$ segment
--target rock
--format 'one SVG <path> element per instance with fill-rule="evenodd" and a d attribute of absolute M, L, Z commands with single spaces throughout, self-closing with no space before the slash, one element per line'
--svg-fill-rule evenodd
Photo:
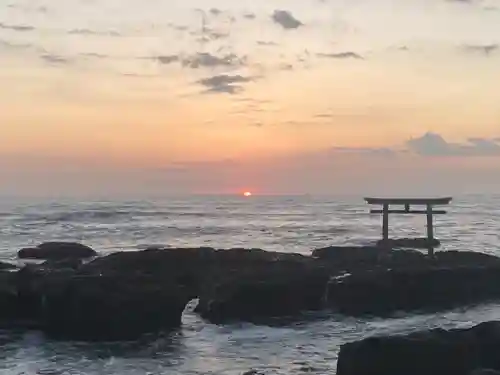
<path fill-rule="evenodd" d="M 440 246 L 441 242 L 437 239 L 430 240 L 426 238 L 398 238 L 400 239 L 395 239 L 381 240 L 377 241 L 377 247 L 384 247 L 392 249 L 393 248 L 399 248 L 422 249 L 427 249 L 430 247 L 436 248 Z"/>
<path fill-rule="evenodd" d="M 254 369 L 247 371 L 242 374 L 243 375 L 262 375 L 264 374 L 260 372 L 257 370 Z"/>
<path fill-rule="evenodd" d="M 14 270 L 17 269 L 16 265 L 11 264 L 11 263 L 4 262 L 0 262 L 0 271 L 10 270 Z"/>
<path fill-rule="evenodd" d="M 485 368 L 495 370 L 500 370 L 500 360 L 497 349 L 500 345 L 500 322 L 493 321 L 480 324 L 474 327 L 467 329 L 444 330 L 440 329 L 414 333 L 405 336 L 371 337 L 363 340 L 342 345 L 339 355 L 337 366 L 337 375 L 419 375 L 425 374 L 448 375 L 469 375 L 477 369 Z"/>
<path fill-rule="evenodd" d="M 500 298 L 500 266 L 486 266 L 429 267 L 421 268 L 366 271 L 349 274 L 331 279 L 328 285 L 327 298 L 327 304 L 336 311 L 348 315 L 359 315 L 366 314 L 383 316 L 398 311 L 436 311 Z"/>
<path fill-rule="evenodd" d="M 1 271 L 0 276 L 0 327 L 4 328 L 9 326 L 16 320 L 20 313 L 19 306 L 17 302 L 17 290 L 16 286 L 15 277 L 12 273 Z"/>
<path fill-rule="evenodd" d="M 381 267 L 387 268 L 388 267 L 414 267 L 417 265 L 423 265 L 427 263 L 425 255 L 421 252 L 410 250 L 391 250 L 387 251 L 375 246 L 331 246 L 325 248 L 317 249 L 312 252 L 312 256 L 317 259 L 326 262 L 340 270 L 348 271 L 363 270 L 369 270 Z"/>
<path fill-rule="evenodd" d="M 500 265 L 500 258 L 496 256 L 488 254 L 478 252 L 466 251 L 440 251 L 435 253 L 432 263 L 437 265 L 449 267 L 458 266 L 465 266 L 469 265 L 480 266 Z"/>
<path fill-rule="evenodd" d="M 97 252 L 89 247 L 79 243 L 63 242 L 48 242 L 39 245 L 35 248 L 26 248 L 19 250 L 18 257 L 22 259 L 41 259 L 54 260 L 90 258 L 98 255 Z"/>
<path fill-rule="evenodd" d="M 260 322 L 270 318 L 295 316 L 308 311 L 316 311 L 323 308 L 325 288 L 329 278 L 329 273 L 321 269 L 298 270 L 296 266 L 280 270 L 274 269 L 257 271 L 250 275 L 240 275 L 222 282 L 208 291 L 204 291 L 200 296 L 199 303 L 195 311 L 203 317 L 213 323 L 222 323 L 234 321 Z"/>
<path fill-rule="evenodd" d="M 45 268 L 56 269 L 71 269 L 76 270 L 80 268 L 83 264 L 83 259 L 71 258 L 70 259 L 56 260 L 48 260 L 42 263 L 40 266 Z"/>
<path fill-rule="evenodd" d="M 380 249 L 375 246 L 330 246 L 328 247 L 316 249 L 312 251 L 312 256 L 319 259 L 333 261 L 341 262 L 364 261 L 366 260 L 371 261 L 376 261 L 380 254 Z"/>
<path fill-rule="evenodd" d="M 10 272 L 0 271 L 0 328 L 5 329 L 32 328 L 38 327 L 37 316 L 37 307 L 30 302 L 32 302 L 31 298 L 25 298 L 25 295 L 22 290 L 22 283 L 20 283 L 19 275 L 19 271 L 15 272 Z"/>
<path fill-rule="evenodd" d="M 195 248 L 148 249 L 140 251 L 118 252 L 95 260 L 82 266 L 79 271 L 80 274 L 94 275 L 105 274 L 147 275 L 161 279 L 166 275 L 170 277 L 175 276 L 180 283 L 188 284 L 193 287 L 193 293 L 198 294 L 200 286 L 208 282 L 212 283 L 217 280 L 224 279 L 234 274 L 251 273 L 262 267 L 282 267 L 288 264 L 306 263 L 311 261 L 310 257 L 297 254 L 286 254 L 266 251 L 259 249 L 240 249 L 218 250 L 212 248 L 203 247 Z"/>
<path fill-rule="evenodd" d="M 148 276 L 115 274 L 98 276 L 94 275 L 79 275 L 77 270 L 67 267 L 54 267 L 41 264 L 30 264 L 15 272 L 0 272 L 0 328 L 36 328 L 55 338 L 72 340 L 101 341 L 131 340 L 139 338 L 143 334 L 176 329 L 180 326 L 183 310 L 192 297 L 187 287 L 179 284 L 175 278 L 169 278 L 165 275 L 161 281 Z"/>
<path fill-rule="evenodd" d="M 127 278 L 114 276 L 77 276 L 65 281 L 57 288 L 53 287 L 47 288 L 43 296 L 43 304 L 42 325 L 44 332 L 53 337 L 64 339 L 92 341 L 102 341 L 135 340 L 144 334 L 171 330 L 180 327 L 183 310 L 190 299 L 189 295 L 180 287 L 173 283 L 169 284 L 160 284 L 154 279 L 136 276 Z"/>

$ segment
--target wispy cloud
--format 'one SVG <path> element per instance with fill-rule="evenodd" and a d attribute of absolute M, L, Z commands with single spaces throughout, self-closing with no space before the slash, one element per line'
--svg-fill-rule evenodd
<path fill-rule="evenodd" d="M 243 14 L 243 18 L 250 20 L 252 20 L 256 18 L 256 17 L 255 13 L 247 12 Z"/>
<path fill-rule="evenodd" d="M 270 41 L 257 41 L 257 45 L 264 46 L 277 46 L 278 44 L 276 42 Z"/>
<path fill-rule="evenodd" d="M 45 53 L 40 56 L 41 59 L 50 64 L 56 65 L 60 65 L 67 64 L 71 62 L 68 58 L 58 55 L 51 54 L 47 53 Z"/>
<path fill-rule="evenodd" d="M 113 30 L 105 31 L 101 31 L 83 28 L 79 28 L 77 29 L 72 29 L 68 31 L 68 34 L 79 35 L 90 35 L 109 36 L 113 36 L 117 37 L 122 35 L 118 32 Z"/>
<path fill-rule="evenodd" d="M 303 23 L 296 18 L 291 14 L 291 12 L 284 10 L 275 10 L 272 16 L 271 16 L 273 21 L 281 26 L 285 29 L 296 29 L 303 25 Z"/>
<path fill-rule="evenodd" d="M 178 62 L 184 67 L 193 69 L 204 68 L 231 67 L 243 66 L 246 62 L 246 57 L 240 57 L 232 53 L 219 56 L 206 52 L 199 52 L 194 54 L 185 56 L 181 55 L 162 55 L 153 57 L 154 60 L 166 65 Z"/>
<path fill-rule="evenodd" d="M 467 52 L 476 53 L 480 53 L 484 54 L 488 56 L 499 49 L 499 45 L 497 44 L 487 44 L 483 45 L 466 45 L 462 46 L 462 49 Z"/>
<path fill-rule="evenodd" d="M 180 60 L 179 56 L 175 55 L 161 55 L 154 58 L 159 62 L 159 63 L 167 65 L 172 63 L 177 62 Z"/>
<path fill-rule="evenodd" d="M 33 47 L 31 44 L 27 43 L 19 43 L 11 42 L 7 40 L 0 39 L 0 47 L 5 49 L 20 50 L 24 50 L 29 49 Z"/>
<path fill-rule="evenodd" d="M 364 59 L 364 57 L 357 53 L 350 51 L 345 51 L 347 52 L 333 53 L 318 53 L 317 56 L 320 57 L 324 58 L 341 59 Z"/>
<path fill-rule="evenodd" d="M 474 138 L 469 138 L 467 143 L 452 143 L 448 142 L 440 135 L 436 133 L 431 133 L 429 132 L 420 137 L 411 139 L 407 143 L 408 148 L 419 155 L 426 156 L 500 156 L 500 143 L 498 139 Z"/>
<path fill-rule="evenodd" d="M 36 30 L 34 29 L 36 28 L 30 25 L 25 25 L 9 24 L 1 23 L 0 21 L 0 29 L 13 30 L 13 31 L 24 32 Z"/>
<path fill-rule="evenodd" d="M 200 80 L 197 82 L 207 88 L 206 92 L 219 93 L 225 93 L 234 94 L 241 91 L 242 89 L 241 85 L 237 85 L 239 84 L 251 81 L 254 79 L 251 77 L 246 77 L 239 75 L 230 75 L 222 74 L 220 75 L 216 75 L 206 78 Z"/>
<path fill-rule="evenodd" d="M 217 16 L 223 13 L 224 12 L 220 9 L 216 8 L 211 8 L 209 11 L 211 15 Z"/>
<path fill-rule="evenodd" d="M 237 55 L 232 53 L 221 56 L 217 56 L 209 53 L 199 53 L 187 57 L 182 60 L 182 64 L 187 67 L 196 69 L 202 67 L 218 67 L 222 66 L 226 67 L 233 66 L 239 66 L 244 65 L 246 59 L 238 57 Z"/>

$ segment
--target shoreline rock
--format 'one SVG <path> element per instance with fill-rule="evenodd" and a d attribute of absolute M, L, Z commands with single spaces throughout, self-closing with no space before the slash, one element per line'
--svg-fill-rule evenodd
<path fill-rule="evenodd" d="M 337 375 L 417 375 L 428 374 L 451 375 L 468 375 L 486 373 L 486 369 L 500 371 L 500 360 L 496 349 L 500 346 L 500 321 L 492 321 L 479 324 L 471 328 L 446 330 L 436 329 L 403 335 L 371 337 L 342 345 L 340 351 L 337 366 Z"/>
<path fill-rule="evenodd" d="M 401 310 L 413 311 L 422 309 L 437 310 L 500 299 L 500 258 L 480 253 L 464 252 L 437 252 L 433 259 L 417 251 L 406 250 L 381 252 L 372 248 L 334 247 L 315 250 L 312 256 L 264 251 L 260 249 L 231 249 L 223 250 L 204 247 L 197 248 L 164 249 L 154 248 L 138 251 L 117 252 L 85 262 L 78 256 L 67 257 L 67 248 L 57 244 L 65 249 L 62 254 L 55 250 L 51 258 L 40 264 L 27 265 L 17 272 L 0 270 L 0 303 L 8 306 L 0 316 L 1 324 L 39 325 L 41 330 L 56 337 L 90 340 L 122 340 L 145 333 L 179 328 L 183 309 L 190 300 L 197 298 L 199 302 L 196 311 L 203 319 L 216 324 L 238 321 L 261 323 L 269 319 L 301 316 L 305 313 L 323 310 L 340 312 L 347 315 L 377 314 L 382 316 Z"/>
<path fill-rule="evenodd" d="M 91 258 L 98 255 L 96 251 L 89 247 L 80 243 L 66 242 L 45 242 L 33 248 L 24 248 L 18 251 L 18 258 L 23 259 L 35 259 L 52 260 L 77 259 Z"/>

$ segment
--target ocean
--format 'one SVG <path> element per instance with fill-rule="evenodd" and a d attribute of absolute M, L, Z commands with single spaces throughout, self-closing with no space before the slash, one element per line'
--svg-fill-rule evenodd
<path fill-rule="evenodd" d="M 68 200 L 46 201 L 34 199 L 0 198 L 0 260 L 16 261 L 16 253 L 20 248 L 54 240 L 79 241 L 104 254 L 116 251 L 132 251 L 154 245 L 177 247 L 211 246 L 217 248 L 242 247 L 309 254 L 313 249 L 330 245 L 362 245 L 378 240 L 381 234 L 381 217 L 367 214 L 369 209 L 361 197 L 314 197 L 308 196 L 280 197 L 199 196 L 195 197 L 176 197 L 148 200 Z M 405 314 L 389 319 L 357 319 L 333 315 L 314 316 L 305 321 L 286 324 L 277 322 L 271 326 L 257 326 L 249 324 L 214 325 L 205 322 L 192 312 L 192 304 L 185 309 L 182 329 L 168 335 L 151 336 L 136 342 L 97 344 L 51 341 L 38 332 L 0 332 L 0 374 L 11 375 L 30 374 L 57 375 L 165 374 L 174 375 L 239 375 L 252 370 L 265 375 L 334 374 L 339 347 L 342 343 L 375 334 L 400 333 L 435 327 L 462 327 L 500 318 L 500 303 L 430 315 Z M 435 234 L 442 242 L 442 250 L 471 250 L 500 255 L 500 195 L 466 195 L 454 197 L 447 214 L 437 216 Z M 425 235 L 425 216 L 398 216 L 390 219 L 390 233 L 395 237 L 419 237 Z"/>

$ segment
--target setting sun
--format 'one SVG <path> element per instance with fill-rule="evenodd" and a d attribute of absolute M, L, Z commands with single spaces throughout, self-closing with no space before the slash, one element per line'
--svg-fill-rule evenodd
<path fill-rule="evenodd" d="M 242 194 L 246 197 L 248 197 L 252 195 L 252 193 L 251 192 L 247 191 Z"/>

